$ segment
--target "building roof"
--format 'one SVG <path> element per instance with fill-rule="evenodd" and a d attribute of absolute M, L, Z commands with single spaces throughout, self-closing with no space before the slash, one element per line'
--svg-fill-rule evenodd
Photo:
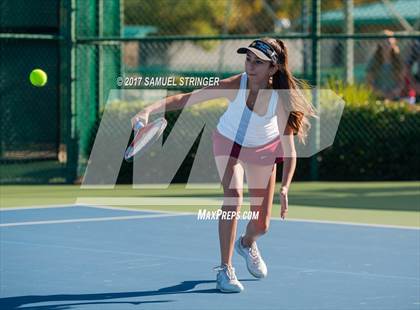
<path fill-rule="evenodd" d="M 353 15 L 355 25 L 367 24 L 374 25 L 394 24 L 398 23 L 397 19 L 392 13 L 384 4 L 381 0 L 377 2 L 363 5 L 354 6 Z M 391 0 L 390 2 L 396 11 L 412 25 L 420 18 L 420 0 Z M 333 25 L 344 21 L 344 9 L 335 9 L 321 14 L 321 23 L 325 26 Z"/>
<path fill-rule="evenodd" d="M 123 29 L 123 34 L 125 38 L 143 38 L 147 36 L 149 34 L 156 33 L 157 31 L 157 27 L 152 26 L 134 25 L 125 25 Z"/>

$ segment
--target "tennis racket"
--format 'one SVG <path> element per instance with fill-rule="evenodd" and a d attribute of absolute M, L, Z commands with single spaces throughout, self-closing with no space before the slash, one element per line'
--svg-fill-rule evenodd
<path fill-rule="evenodd" d="M 132 141 L 125 151 L 124 157 L 126 161 L 131 162 L 137 154 L 143 154 L 147 148 L 159 139 L 167 125 L 167 122 L 165 118 L 161 117 L 150 123 L 145 126 L 141 121 L 137 121 L 133 128 L 134 132 L 134 137 Z"/>

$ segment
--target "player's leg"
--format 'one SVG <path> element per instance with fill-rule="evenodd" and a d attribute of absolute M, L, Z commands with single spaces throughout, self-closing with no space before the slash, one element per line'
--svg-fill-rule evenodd
<path fill-rule="evenodd" d="M 269 227 L 275 190 L 276 174 L 276 164 L 263 166 L 245 163 L 244 168 L 247 181 L 250 201 L 250 209 L 254 212 L 258 212 L 258 219 L 253 219 L 248 223 L 245 235 L 242 241 L 244 245 L 249 247 L 260 236 L 266 233 Z"/>
<path fill-rule="evenodd" d="M 237 212 L 240 210 L 243 199 L 243 189 L 244 171 L 241 162 L 234 158 L 227 156 L 216 156 L 215 158 L 218 171 L 220 177 L 224 193 L 224 200 L 223 202 L 222 211 L 233 211 Z M 219 235 L 221 255 L 221 263 L 231 265 L 231 263 L 233 252 L 233 246 L 236 236 L 237 220 L 236 218 L 230 219 L 224 219 L 220 216 L 219 221 Z"/>
<path fill-rule="evenodd" d="M 231 219 L 227 219 L 219 218 L 219 234 L 221 257 L 221 265 L 217 268 L 218 270 L 216 284 L 216 288 L 223 292 L 240 292 L 244 290 L 243 286 L 238 280 L 235 273 L 235 270 L 232 265 L 233 246 L 236 234 L 237 221 L 236 217 Z M 216 156 L 215 158 L 218 171 L 221 179 L 224 192 L 224 200 L 222 208 L 222 211 L 239 211 L 242 203 L 243 191 L 243 178 L 244 172 L 241 163 L 236 159 L 226 156 Z"/>
<path fill-rule="evenodd" d="M 267 276 L 267 267 L 260 253 L 256 243 L 257 238 L 268 230 L 271 215 L 272 203 L 275 188 L 276 166 L 259 166 L 245 163 L 244 167 L 247 180 L 251 207 L 250 208 L 252 212 L 258 212 L 258 219 L 251 219 L 247 226 L 246 232 L 243 236 L 239 237 L 235 244 L 236 251 L 245 259 L 248 271 L 256 278 L 263 278 Z"/>

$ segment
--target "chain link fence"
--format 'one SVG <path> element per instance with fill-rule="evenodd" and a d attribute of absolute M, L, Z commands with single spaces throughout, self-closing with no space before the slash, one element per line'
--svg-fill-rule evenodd
<path fill-rule="evenodd" d="M 59 17 L 60 3 L 56 1 L 42 1 L 27 3 L 20 1 L 0 1 L 0 103 L 1 107 L 0 122 L 0 161 L 1 183 L 22 182 L 26 183 L 39 182 L 56 182 L 61 183 L 66 181 L 66 165 L 63 160 L 61 151 L 65 145 L 61 119 L 64 115 L 57 90 L 60 86 L 60 47 L 58 37 L 60 30 Z M 45 87 L 37 88 L 29 84 L 29 73 L 36 68 L 41 68 L 48 73 L 48 82 Z"/>
<path fill-rule="evenodd" d="M 419 22 L 420 11 L 417 0 L 376 0 L 332 1 L 221 0 L 96 1 L 79 1 L 44 1 L 30 4 L 8 1 L 1 2 L 0 36 L 1 50 L 1 182 L 72 182 L 84 173 L 99 123 L 111 89 L 134 87 L 116 85 L 118 77 L 227 77 L 244 71 L 244 57 L 236 53 L 237 48 L 248 45 L 253 39 L 266 36 L 282 38 L 288 48 L 290 67 L 294 75 L 322 87 L 333 88 L 347 103 L 334 145 L 311 159 L 300 160 L 295 179 L 350 179 L 355 180 L 418 179 L 418 146 L 414 139 L 419 136 Z M 28 73 L 38 66 L 48 73 L 49 80 L 45 88 L 35 88 L 27 82 Z M 175 180 L 184 182 L 195 154 L 192 147 Z M 216 125 L 219 113 L 214 113 L 212 105 L 203 104 L 201 112 L 211 116 Z M 200 87 L 176 87 L 168 87 L 168 95 L 191 91 Z M 119 181 L 130 182 L 130 165 L 123 164 Z M 166 116 L 172 125 L 176 120 L 178 113 L 169 111 Z M 139 102 L 137 97 L 125 100 L 134 107 Z M 32 18 L 30 12 L 38 12 L 46 18 Z M 146 95 L 140 101 L 148 102 L 155 95 Z"/>

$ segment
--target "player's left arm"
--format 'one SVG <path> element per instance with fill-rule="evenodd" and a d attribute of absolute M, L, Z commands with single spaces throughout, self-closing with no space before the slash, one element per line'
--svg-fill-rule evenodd
<path fill-rule="evenodd" d="M 286 216 L 288 211 L 288 191 L 296 168 L 297 156 L 294 141 L 294 134 L 293 130 L 287 122 L 289 115 L 279 101 L 277 112 L 277 121 L 283 152 L 283 159 L 282 179 L 280 191 L 280 195 L 281 211 L 280 215 L 283 220 Z"/>
<path fill-rule="evenodd" d="M 282 178 L 281 188 L 287 190 L 289 189 L 294 173 L 297 161 L 295 148 L 294 141 L 293 129 L 287 124 L 284 134 L 281 138 L 282 145 L 284 153 L 284 158 Z"/>

